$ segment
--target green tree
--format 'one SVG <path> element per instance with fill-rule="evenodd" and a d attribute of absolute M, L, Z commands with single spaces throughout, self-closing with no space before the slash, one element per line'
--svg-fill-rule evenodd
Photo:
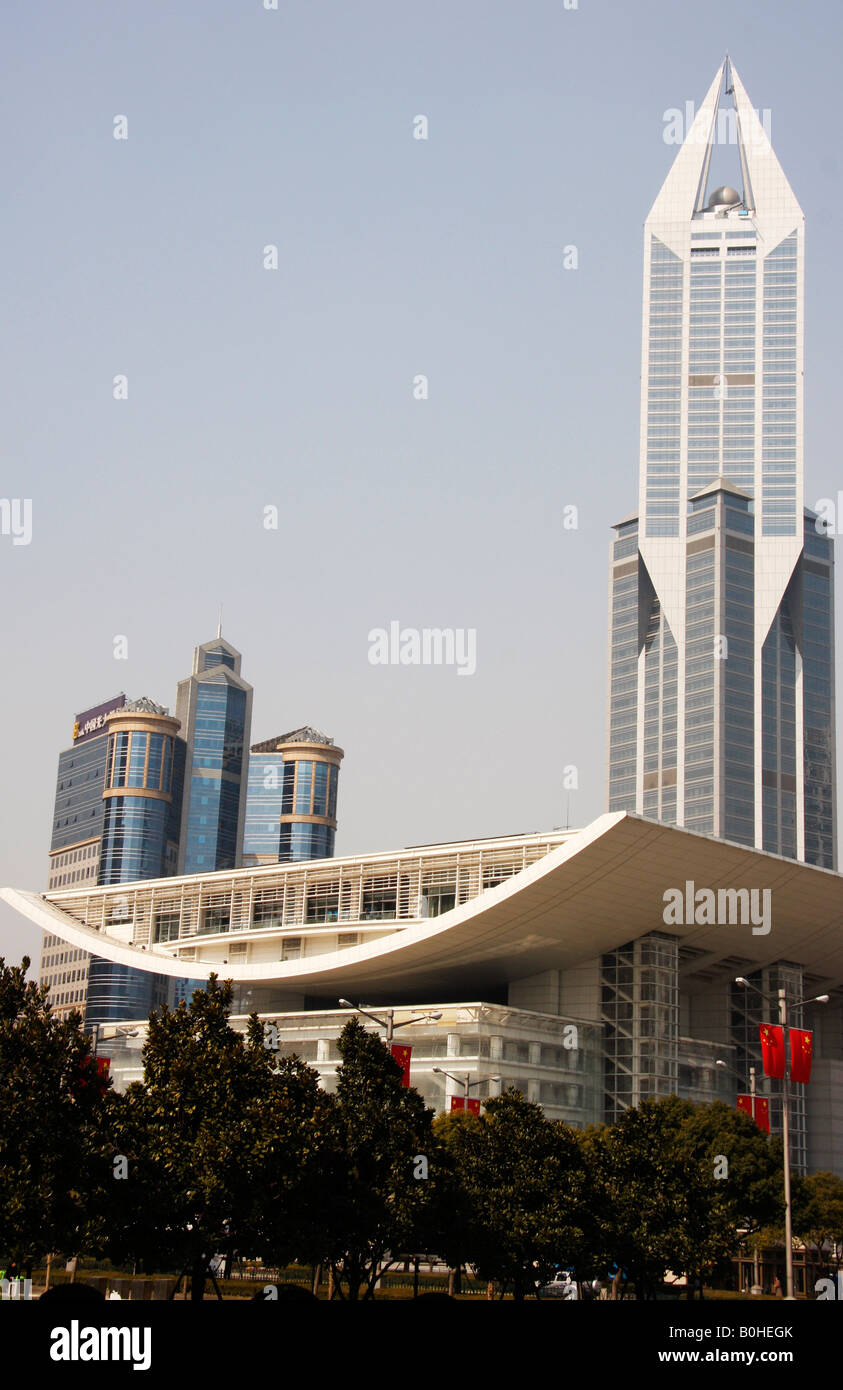
<path fill-rule="evenodd" d="M 538 1292 L 562 1262 L 581 1266 L 591 1243 L 591 1226 L 588 1173 L 576 1132 L 564 1124 L 547 1120 L 541 1107 L 525 1099 L 511 1087 L 500 1096 L 486 1102 L 481 1117 L 444 1117 L 436 1124 L 454 1158 L 458 1177 L 470 1203 L 470 1214 L 459 1234 L 460 1258 L 469 1260 L 481 1278 L 499 1283 L 501 1295 L 510 1287 L 516 1301 Z"/>
<path fill-rule="evenodd" d="M 332 1181 L 325 1184 L 326 1261 L 331 1267 L 338 1297 L 372 1299 L 379 1274 L 403 1255 L 436 1251 L 444 1235 L 440 1215 L 450 1183 L 445 1153 L 432 1131 L 433 1111 L 428 1109 L 418 1092 L 401 1084 L 401 1070 L 380 1038 L 365 1031 L 357 1019 L 348 1021 L 337 1042 L 342 1061 L 338 1069 L 333 1122 L 336 1146 Z"/>
<path fill-rule="evenodd" d="M 25 955 L 19 967 L 6 965 L 0 957 L 0 1253 L 28 1274 L 45 1255 L 54 1251 L 74 1255 L 99 1252 L 104 1238 L 103 1206 L 106 1187 L 110 1180 L 112 1147 L 109 1136 L 114 1104 L 108 1081 L 100 1082 L 78 1011 L 65 1020 L 57 1019 L 47 1000 L 47 989 L 25 979 L 31 961 Z"/>
<path fill-rule="evenodd" d="M 843 1178 L 827 1171 L 818 1171 L 802 1180 L 799 1202 L 794 1202 L 793 1232 L 805 1242 L 816 1247 L 821 1268 L 826 1271 L 839 1269 L 843 1263 Z"/>
<path fill-rule="evenodd" d="M 585 1150 L 593 1163 L 600 1194 L 598 1247 L 604 1262 L 616 1261 L 629 1272 L 639 1298 L 651 1298 L 668 1270 L 688 1277 L 688 1296 L 701 1289 L 704 1274 L 723 1266 L 738 1244 L 738 1228 L 756 1230 L 781 1212 L 781 1150 L 776 1141 L 769 1141 L 750 1118 L 718 1102 L 704 1106 L 672 1096 L 628 1108 L 615 1125 L 589 1131 L 582 1137 Z"/>
<path fill-rule="evenodd" d="M 110 1211 L 111 1253 L 116 1260 L 130 1258 L 148 1270 L 175 1267 L 191 1274 L 191 1299 L 202 1299 L 213 1253 L 270 1249 L 291 1254 L 307 1246 L 320 1130 L 317 1118 L 325 1105 L 316 1074 L 297 1059 L 280 1058 L 264 1044 L 264 1029 L 254 1015 L 245 1036 L 230 1027 L 231 982 L 220 984 L 212 974 L 206 991 L 195 991 L 190 1003 L 152 1013 L 143 1053 L 144 1080 L 127 1088 L 117 1141 L 128 1167 L 125 1180 L 113 1181 Z"/>
<path fill-rule="evenodd" d="M 684 1199 L 681 1203 L 674 1268 L 687 1275 L 689 1298 L 697 1288 L 701 1298 L 705 1271 L 725 1271 L 736 1248 L 739 1228 L 751 1241 L 760 1229 L 783 1216 L 783 1180 L 781 1143 L 763 1133 L 751 1118 L 719 1101 L 699 1106 L 685 1100 L 672 1141 L 678 1163 L 685 1174 Z"/>

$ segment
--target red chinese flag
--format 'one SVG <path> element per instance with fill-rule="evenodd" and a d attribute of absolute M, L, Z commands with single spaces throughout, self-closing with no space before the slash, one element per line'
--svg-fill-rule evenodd
<path fill-rule="evenodd" d="M 812 1032 L 790 1027 L 789 1031 L 790 1043 L 790 1076 L 792 1081 L 806 1084 L 810 1082 L 813 1046 Z"/>
<path fill-rule="evenodd" d="M 391 1048 L 391 1053 L 393 1058 L 398 1064 L 402 1071 L 401 1083 L 403 1087 L 410 1087 L 410 1066 L 412 1050 L 411 1046 L 403 1045 L 393 1044 Z"/>
<path fill-rule="evenodd" d="M 103 1056 L 99 1056 L 95 1058 L 97 1074 L 97 1078 L 100 1089 L 104 1092 L 107 1088 L 107 1084 L 109 1079 L 110 1065 L 110 1057 Z"/>
<path fill-rule="evenodd" d="M 781 1025 L 760 1024 L 759 1028 L 764 1071 L 766 1076 L 773 1078 L 783 1079 L 785 1074 L 785 1052 L 783 1030 Z"/>
<path fill-rule="evenodd" d="M 737 1097 L 737 1109 L 743 1112 L 752 1118 L 752 1096 L 740 1094 Z"/>
<path fill-rule="evenodd" d="M 755 1097 L 755 1120 L 758 1126 L 769 1135 L 770 1131 L 769 1101 L 767 1098 Z"/>
<path fill-rule="evenodd" d="M 481 1102 L 479 1098 L 469 1098 L 466 1103 L 465 1097 L 452 1096 L 450 1104 L 451 1111 L 460 1111 L 467 1110 L 468 1112 L 478 1116 L 480 1115 Z"/>

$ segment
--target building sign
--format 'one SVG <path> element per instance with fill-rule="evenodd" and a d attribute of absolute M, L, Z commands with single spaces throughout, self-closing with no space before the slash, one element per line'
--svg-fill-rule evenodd
<path fill-rule="evenodd" d="M 125 694 L 121 694 L 104 703 L 76 715 L 73 728 L 73 740 L 74 746 L 91 737 L 102 732 L 105 727 L 107 715 L 114 710 L 125 708 L 126 698 Z"/>

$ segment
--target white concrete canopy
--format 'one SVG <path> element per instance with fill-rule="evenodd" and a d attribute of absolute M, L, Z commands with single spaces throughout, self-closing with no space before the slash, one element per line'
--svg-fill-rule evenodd
<path fill-rule="evenodd" d="M 407 998 L 468 996 L 552 969 L 569 969 L 649 932 L 665 932 L 705 954 L 707 965 L 739 961 L 752 970 L 780 960 L 794 961 L 831 987 L 843 984 L 843 877 L 833 872 L 622 813 L 604 815 L 513 877 L 437 917 L 415 921 L 365 944 L 286 962 L 223 963 L 231 947 L 218 944 L 219 959 L 179 960 L 164 946 L 141 948 L 85 926 L 66 906 L 73 895 L 63 894 L 63 908 L 43 895 L 5 888 L 0 896 L 26 918 L 73 945 L 114 962 L 177 978 L 206 979 L 212 971 L 233 981 L 275 985 L 294 994 L 333 1001 L 340 996 Z M 684 891 L 689 880 L 698 889 L 770 889 L 771 928 L 767 934 L 755 934 L 751 925 L 665 924 L 665 893 L 672 888 Z M 97 893 L 113 891 L 102 889 L 77 894 L 80 908 Z M 191 879 L 160 880 L 174 889 Z M 320 870 L 329 869 L 332 861 L 319 861 Z"/>

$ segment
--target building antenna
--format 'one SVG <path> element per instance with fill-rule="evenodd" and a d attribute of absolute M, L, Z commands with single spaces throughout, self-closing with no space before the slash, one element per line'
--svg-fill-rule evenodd
<path fill-rule="evenodd" d="M 219 603 L 218 618 L 217 639 L 221 638 L 222 611 L 223 607 L 222 603 Z"/>

